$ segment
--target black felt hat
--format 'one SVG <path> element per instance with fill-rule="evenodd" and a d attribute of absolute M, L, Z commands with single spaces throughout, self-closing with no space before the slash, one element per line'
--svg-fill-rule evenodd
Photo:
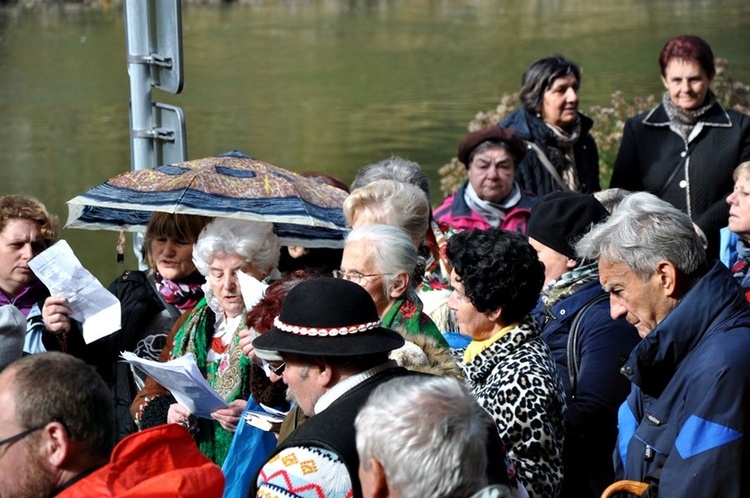
<path fill-rule="evenodd" d="M 468 134 L 461 142 L 458 149 L 458 158 L 468 169 L 472 151 L 479 145 L 486 141 L 495 141 L 505 143 L 509 151 L 514 157 L 516 166 L 524 159 L 526 152 L 526 147 L 524 143 L 512 130 L 496 126 L 491 126 Z"/>
<path fill-rule="evenodd" d="M 608 217 L 608 213 L 601 203 L 592 195 L 573 192 L 555 192 L 542 197 L 532 209 L 527 224 L 527 235 L 550 248 L 572 259 L 576 259 L 576 253 L 573 246 L 593 225 L 602 222 Z"/>
<path fill-rule="evenodd" d="M 284 299 L 279 317 L 274 320 L 274 328 L 253 341 L 253 346 L 259 349 L 304 355 L 341 356 L 354 356 L 388 352 L 404 345 L 404 339 L 399 333 L 381 326 L 374 302 L 366 290 L 356 283 L 347 280 L 324 277 L 302 282 L 293 288 Z"/>

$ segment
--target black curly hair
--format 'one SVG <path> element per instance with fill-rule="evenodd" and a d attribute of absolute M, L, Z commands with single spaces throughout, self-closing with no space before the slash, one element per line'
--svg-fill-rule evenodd
<path fill-rule="evenodd" d="M 544 280 L 544 266 L 539 260 L 536 252 L 522 234 L 494 228 L 484 230 L 477 229 L 457 233 L 448 240 L 447 256 L 464 288 L 465 295 L 480 313 L 489 312 L 502 308 L 503 323 L 510 324 L 519 321 L 532 310 L 537 302 Z"/>

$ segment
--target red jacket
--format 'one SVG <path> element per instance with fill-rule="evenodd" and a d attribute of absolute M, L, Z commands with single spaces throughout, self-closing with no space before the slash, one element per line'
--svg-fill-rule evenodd
<path fill-rule="evenodd" d="M 129 435 L 117 444 L 112 453 L 110 463 L 55 495 L 59 498 L 100 497 L 151 497 L 164 496 L 184 498 L 222 498 L 224 486 L 224 478 L 221 469 L 200 452 L 193 438 L 185 428 L 176 424 L 166 424 Z"/>
<path fill-rule="evenodd" d="M 435 210 L 433 215 L 437 221 L 447 224 L 456 230 L 487 229 L 491 227 L 487 220 L 479 214 L 471 210 L 464 200 L 464 194 L 467 184 L 464 183 L 457 192 L 444 200 Z M 526 226 L 532 207 L 536 202 L 537 198 L 523 191 L 522 196 L 518 204 L 509 210 L 499 228 L 510 231 L 526 234 L 528 230 Z"/>

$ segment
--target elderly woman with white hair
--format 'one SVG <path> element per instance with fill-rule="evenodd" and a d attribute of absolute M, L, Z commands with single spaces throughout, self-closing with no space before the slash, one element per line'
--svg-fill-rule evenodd
<path fill-rule="evenodd" d="M 194 432 L 201 451 L 220 466 L 225 459 L 249 392 L 250 360 L 242 353 L 239 331 L 245 327 L 246 310 L 238 279 L 240 271 L 260 281 L 270 280 L 278 276 L 279 243 L 270 223 L 223 219 L 218 219 L 207 226 L 201 233 L 193 249 L 193 259 L 197 268 L 207 279 L 205 296 L 192 311 L 176 323 L 159 360 L 167 361 L 190 353 L 194 355 L 199 369 L 211 385 L 227 403 L 229 407 L 215 410 L 211 415 L 213 420 L 196 418 L 185 406 L 175 402 L 168 390 L 149 377 L 131 406 L 131 413 L 141 429 L 164 423 L 177 423 L 187 426 Z"/>
<path fill-rule="evenodd" d="M 366 289 L 373 299 L 384 327 L 402 331 L 408 334 L 422 334 L 432 338 L 441 346 L 447 347 L 447 343 L 435 324 L 423 311 L 422 303 L 416 293 L 416 286 L 413 274 L 418 261 L 417 251 L 407 234 L 399 228 L 389 225 L 375 223 L 355 228 L 347 237 L 342 258 L 341 269 L 334 272 L 334 276 L 352 281 Z"/>
<path fill-rule="evenodd" d="M 431 210 L 427 193 L 414 183 L 407 183 L 394 179 L 377 179 L 353 190 L 344 203 L 344 214 L 350 226 L 355 228 L 374 223 L 381 223 L 396 226 L 407 233 L 418 252 L 418 263 L 413 274 L 416 290 L 424 305 L 424 311 L 434 320 L 440 331 L 456 330 L 455 321 L 445 305 L 450 294 L 449 285 L 450 269 L 443 255 L 447 243 L 445 235 L 431 219 Z M 388 164 L 398 164 L 393 157 Z M 407 166 L 414 163 L 401 159 Z M 370 175 L 374 174 L 373 169 L 369 168 Z M 411 175 L 417 179 L 422 178 L 418 175 Z"/>

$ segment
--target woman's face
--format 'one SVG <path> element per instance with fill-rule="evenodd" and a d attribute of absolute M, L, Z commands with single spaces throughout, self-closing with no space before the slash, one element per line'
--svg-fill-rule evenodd
<path fill-rule="evenodd" d="M 748 177 L 740 177 L 735 183 L 733 191 L 727 198 L 727 202 L 730 206 L 729 212 L 728 225 L 729 230 L 739 235 L 739 237 L 745 241 L 750 242 L 750 182 Z"/>
<path fill-rule="evenodd" d="M 9 219 L 0 234 L 0 289 L 10 297 L 14 297 L 37 280 L 28 265 L 28 261 L 44 250 L 45 244 L 40 227 L 31 220 L 23 219 Z"/>
<path fill-rule="evenodd" d="M 245 307 L 236 271 L 242 271 L 252 276 L 258 280 L 262 280 L 265 276 L 255 268 L 253 264 L 245 261 L 242 257 L 236 254 L 228 255 L 224 253 L 214 255 L 209 265 L 208 282 L 213 293 L 218 300 L 227 318 L 233 318 L 243 313 Z"/>
<path fill-rule="evenodd" d="M 474 306 L 465 294 L 463 285 L 453 269 L 450 278 L 453 291 L 450 296 L 447 304 L 449 308 L 455 312 L 457 323 L 462 334 L 470 337 L 474 340 L 479 341 L 489 339 L 496 332 L 502 328 L 499 322 L 500 310 L 493 312 L 479 312 Z"/>
<path fill-rule="evenodd" d="M 578 117 L 578 109 L 579 99 L 578 95 L 579 83 L 573 73 L 565 76 L 555 79 L 550 87 L 544 92 L 541 112 L 541 116 L 544 121 L 560 128 L 566 128 L 575 123 Z"/>
<path fill-rule="evenodd" d="M 163 277 L 173 281 L 178 281 L 185 278 L 194 272 L 196 268 L 192 260 L 192 254 L 193 244 L 189 242 L 166 237 L 156 237 L 152 240 L 150 250 L 151 258 L 156 269 Z"/>
<path fill-rule="evenodd" d="M 575 267 L 578 263 L 573 259 L 569 258 L 553 249 L 530 237 L 529 240 L 530 245 L 536 250 L 539 260 L 544 264 L 545 272 L 544 285 L 548 284 L 552 281 L 558 278 Z"/>
<path fill-rule="evenodd" d="M 699 108 L 704 102 L 711 83 L 713 78 L 709 78 L 698 62 L 690 60 L 678 59 L 671 59 L 668 63 L 664 75 L 661 76 L 664 85 L 668 92 L 671 100 L 673 103 L 684 110 L 693 110 Z"/>
<path fill-rule="evenodd" d="M 481 200 L 499 203 L 509 195 L 513 187 L 515 171 L 514 157 L 503 146 L 486 149 L 474 155 L 468 169 L 469 182 Z"/>
<path fill-rule="evenodd" d="M 369 293 L 375 304 L 379 316 L 382 317 L 397 298 L 390 295 L 385 285 L 384 277 L 376 264 L 374 256 L 366 240 L 356 240 L 346 243 L 342 256 L 340 267 L 345 279 L 352 280 L 352 275 L 361 275 L 357 283 Z"/>

